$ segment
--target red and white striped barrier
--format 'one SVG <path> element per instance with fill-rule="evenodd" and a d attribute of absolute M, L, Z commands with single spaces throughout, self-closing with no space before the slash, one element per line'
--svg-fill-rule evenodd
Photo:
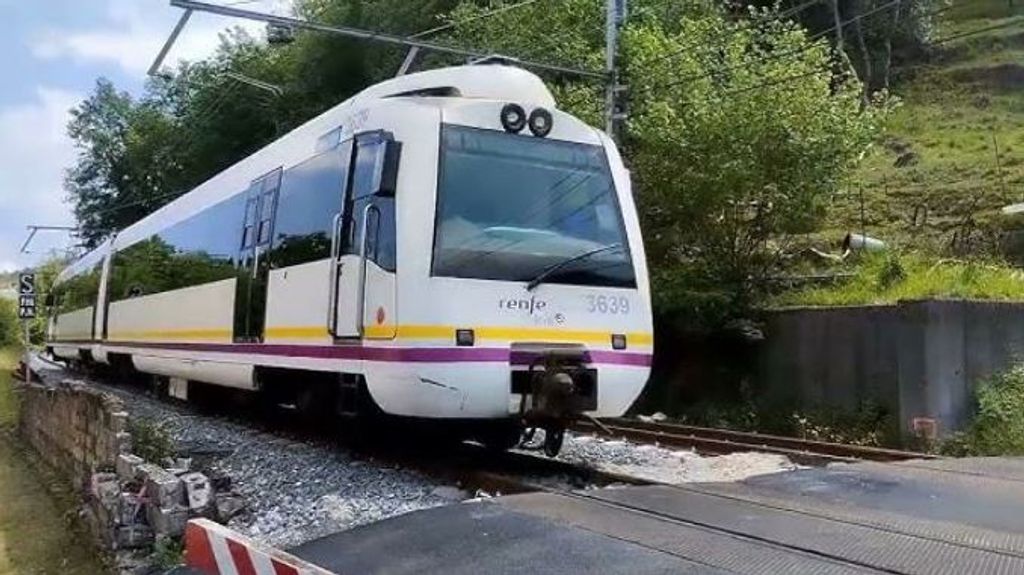
<path fill-rule="evenodd" d="M 185 565 L 206 575 L 336 575 L 336 574 L 284 552 L 255 541 L 221 525 L 205 519 L 193 519 L 188 522 L 185 533 Z"/>

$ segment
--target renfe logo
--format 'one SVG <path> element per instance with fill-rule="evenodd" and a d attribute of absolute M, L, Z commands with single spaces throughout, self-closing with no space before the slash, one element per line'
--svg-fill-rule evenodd
<path fill-rule="evenodd" d="M 538 299 L 533 295 L 528 299 L 499 299 L 499 309 L 506 310 L 515 310 L 527 312 L 528 315 L 534 315 L 534 313 L 543 311 L 548 305 L 546 301 Z"/>

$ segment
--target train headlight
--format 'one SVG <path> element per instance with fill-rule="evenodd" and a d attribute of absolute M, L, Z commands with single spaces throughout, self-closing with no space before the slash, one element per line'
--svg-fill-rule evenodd
<path fill-rule="evenodd" d="M 531 132 L 536 136 L 541 137 L 545 137 L 551 132 L 553 125 L 553 119 L 551 113 L 545 109 L 541 108 L 536 108 L 529 116 L 528 122 Z"/>
<path fill-rule="evenodd" d="M 523 130 L 527 123 L 527 116 L 525 110 L 518 104 L 511 103 L 505 105 L 501 111 L 501 122 L 505 130 L 511 133 L 518 133 Z"/>

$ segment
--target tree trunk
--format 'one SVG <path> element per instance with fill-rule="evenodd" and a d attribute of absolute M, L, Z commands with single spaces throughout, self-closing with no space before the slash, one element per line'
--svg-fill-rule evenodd
<path fill-rule="evenodd" d="M 831 0 L 831 6 L 833 14 L 835 38 L 835 48 L 840 60 L 845 68 L 856 74 L 856 71 L 845 50 L 844 35 L 842 17 L 839 5 L 839 0 Z"/>
<path fill-rule="evenodd" d="M 862 2 L 857 2 L 858 14 L 854 24 L 859 49 L 862 55 L 863 76 L 862 80 L 863 84 L 863 99 L 866 105 L 870 100 L 870 95 L 874 90 L 874 82 L 872 56 L 864 36 L 860 15 L 865 13 Z"/>
<path fill-rule="evenodd" d="M 893 37 L 898 33 L 902 11 L 902 4 L 901 0 L 895 0 L 895 4 L 893 8 L 893 17 L 890 25 L 887 31 L 884 43 L 884 62 L 882 62 L 884 69 L 883 75 L 881 80 L 883 89 L 890 89 L 893 48 L 892 50 L 892 43 Z"/>

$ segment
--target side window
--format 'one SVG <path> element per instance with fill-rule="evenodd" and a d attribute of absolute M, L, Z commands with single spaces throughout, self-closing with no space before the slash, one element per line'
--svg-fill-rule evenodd
<path fill-rule="evenodd" d="M 63 314 L 73 312 L 96 305 L 99 293 L 99 283 L 102 272 L 102 262 L 92 268 L 82 271 L 53 288 L 55 300 L 55 308 L 58 314 Z"/>
<path fill-rule="evenodd" d="M 285 171 L 282 177 L 272 232 L 273 236 L 270 258 L 276 267 L 291 266 L 328 258 L 330 254 L 331 241 L 334 216 L 342 211 L 352 152 L 352 141 L 347 141 Z"/>
<path fill-rule="evenodd" d="M 247 211 L 245 193 L 238 194 L 152 236 L 120 250 L 113 257 L 108 292 L 112 302 L 198 285 L 235 277 L 239 241 L 238 230 L 243 229 L 243 217 Z"/>
<path fill-rule="evenodd" d="M 370 214 L 369 223 L 370 227 L 367 236 L 367 256 L 370 261 L 374 261 L 383 269 L 394 272 L 396 268 L 396 236 L 395 213 L 395 199 L 390 197 L 380 197 L 374 199 L 373 204 L 377 209 Z"/>
<path fill-rule="evenodd" d="M 278 191 L 280 187 L 281 176 L 281 172 L 277 171 L 272 175 L 265 178 L 262 182 L 262 187 L 260 203 L 260 211 L 259 215 L 256 236 L 256 241 L 257 245 L 266 245 L 270 243 L 275 211 L 277 206 Z"/>
<path fill-rule="evenodd" d="M 367 244 L 367 258 L 386 270 L 395 271 L 395 198 L 375 195 L 380 184 L 379 178 L 386 148 L 386 141 L 382 134 L 373 133 L 357 138 L 351 181 L 351 208 L 348 212 L 344 237 L 343 254 L 360 254 L 364 220 L 369 227 L 366 234 Z M 369 205 L 375 208 L 367 211 Z"/>

